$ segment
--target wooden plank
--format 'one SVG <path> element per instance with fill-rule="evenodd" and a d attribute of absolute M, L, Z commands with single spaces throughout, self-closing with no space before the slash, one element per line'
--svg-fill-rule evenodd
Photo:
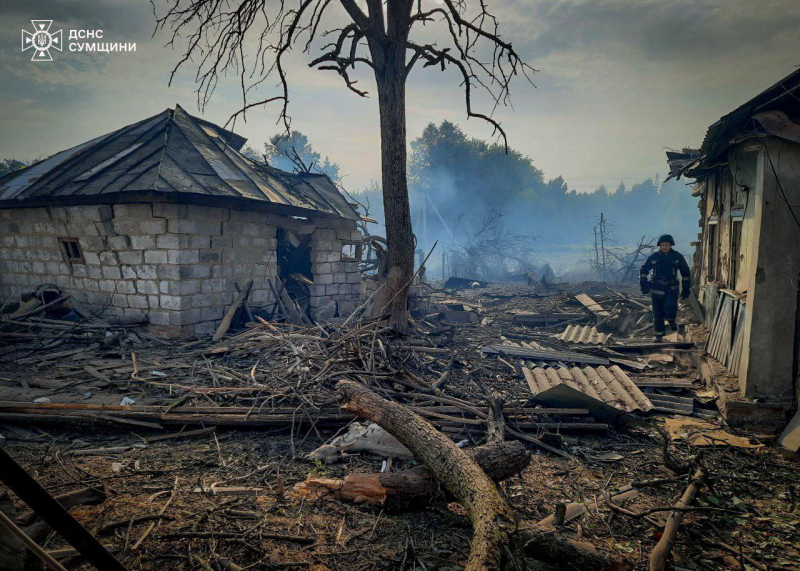
<path fill-rule="evenodd" d="M 41 301 L 38 299 L 33 297 L 26 301 L 25 303 L 21 304 L 19 308 L 13 312 L 8 316 L 11 319 L 16 319 L 41 305 Z"/>
<path fill-rule="evenodd" d="M 286 311 L 287 315 L 286 316 L 290 321 L 298 325 L 305 325 L 306 321 L 302 313 L 298 309 L 294 302 L 290 297 L 286 289 L 284 287 L 280 293 L 280 297 L 282 305 Z"/>
<path fill-rule="evenodd" d="M 250 292 L 253 286 L 253 280 L 248 280 L 242 292 L 237 297 L 235 301 L 226 313 L 212 339 L 215 342 L 219 341 L 225 334 L 229 328 L 235 314 L 238 309 L 246 299 Z"/>
<path fill-rule="evenodd" d="M 585 294 L 579 294 L 574 297 L 583 305 L 583 306 L 596 315 L 600 317 L 606 317 L 610 316 L 610 313 L 604 309 L 601 304 L 592 299 L 589 295 Z"/>
<path fill-rule="evenodd" d="M 800 410 L 794 416 L 776 442 L 791 451 L 796 452 L 800 449 Z"/>

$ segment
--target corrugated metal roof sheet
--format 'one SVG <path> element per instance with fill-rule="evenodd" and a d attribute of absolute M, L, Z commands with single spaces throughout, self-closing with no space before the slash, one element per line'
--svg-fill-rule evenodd
<path fill-rule="evenodd" d="M 559 339 L 567 342 L 585 344 L 604 344 L 609 340 L 610 335 L 601 333 L 593 326 L 588 325 L 582 326 L 574 324 L 568 325 L 562 333 L 554 336 Z"/>
<path fill-rule="evenodd" d="M 534 396 L 539 393 L 563 384 L 618 409 L 630 412 L 637 410 L 648 411 L 653 408 L 653 404 L 625 373 L 616 364 L 609 367 L 602 366 L 592 367 L 588 366 L 581 368 L 576 366 L 572 367 L 544 368 L 538 367 L 532 368 L 522 367 L 523 374 Z"/>
<path fill-rule="evenodd" d="M 359 216 L 342 196 L 326 175 L 306 173 L 287 173 L 249 159 L 238 152 L 245 140 L 207 121 L 190 116 L 180 105 L 149 118 L 55 155 L 21 171 L 0 178 L 0 200 L 17 204 L 25 202 L 44 202 L 61 199 L 96 197 L 100 203 L 106 196 L 142 192 L 243 199 L 358 220 Z"/>

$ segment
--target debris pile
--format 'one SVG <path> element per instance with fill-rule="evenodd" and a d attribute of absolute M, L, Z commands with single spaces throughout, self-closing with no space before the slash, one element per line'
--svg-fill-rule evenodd
<path fill-rule="evenodd" d="M 0 355 L 0 444 L 54 497 L 70 510 L 75 524 L 95 538 L 128 569 L 160 569 L 169 564 L 185 569 L 297 568 L 304 569 L 453 569 L 500 554 L 589 569 L 610 565 L 662 569 L 671 558 L 678 567 L 700 569 L 789 568 L 800 560 L 800 552 L 786 543 L 796 523 L 797 485 L 791 460 L 773 453 L 762 436 L 741 433 L 723 425 L 714 407 L 715 394 L 699 384 L 692 357 L 699 349 L 678 331 L 659 345 L 649 342 L 647 302 L 616 284 L 496 284 L 451 280 L 443 285 L 420 283 L 412 307 L 412 333 L 399 337 L 368 313 L 368 300 L 348 319 L 315 322 L 291 319 L 291 307 L 275 312 L 272 320 L 248 311 L 246 283 L 214 339 L 163 340 L 128 324 L 111 324 L 67 306 L 59 292 L 45 295 L 21 314 L 6 314 L 0 324 L 5 343 Z M 40 551 L 63 562 L 81 559 L 64 534 L 47 531 L 31 535 Z M 0 509 L 15 527 L 28 531 L 34 520 L 10 482 L 5 484 L 17 497 L 0 498 Z M 504 527 L 502 536 L 486 536 L 483 514 L 522 520 L 518 532 Z M 23 564 L 32 551 L 15 542 L 7 566 Z M 506 492 L 498 500 L 494 481 Z"/>

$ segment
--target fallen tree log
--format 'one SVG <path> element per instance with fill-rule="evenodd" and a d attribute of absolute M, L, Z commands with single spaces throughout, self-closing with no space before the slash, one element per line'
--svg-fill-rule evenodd
<path fill-rule="evenodd" d="M 633 566 L 623 563 L 614 562 L 595 548 L 592 544 L 563 536 L 554 529 L 536 526 L 531 528 L 522 528 L 520 534 L 524 541 L 524 549 L 525 553 L 537 559 L 554 563 L 561 569 L 592 571 L 625 571 L 632 570 Z"/>
<path fill-rule="evenodd" d="M 699 467 L 694 474 L 689 485 L 684 492 L 678 503 L 674 506 L 678 510 L 670 512 L 661 538 L 653 550 L 650 557 L 649 566 L 650 571 L 662 571 L 665 569 L 667 560 L 675 543 L 680 525 L 684 516 L 685 512 L 681 510 L 688 507 L 692 502 L 697 492 L 702 485 L 702 481 L 705 476 L 703 469 Z"/>
<path fill-rule="evenodd" d="M 474 533 L 469 557 L 465 566 L 465 571 L 495 571 L 508 568 L 525 568 L 525 562 L 521 552 L 522 546 L 517 535 L 517 521 L 511 508 L 492 481 L 476 462 L 471 458 L 452 441 L 419 416 L 402 405 L 382 398 L 363 385 L 350 381 L 340 381 L 337 385 L 337 390 L 344 398 L 343 410 L 354 413 L 383 427 L 409 449 L 421 463 L 427 467 L 436 478 L 465 508 L 473 525 Z"/>
<path fill-rule="evenodd" d="M 562 569 L 593 571 L 625 570 L 626 566 L 620 565 L 588 544 L 560 535 L 555 529 L 534 525 L 521 531 L 517 528 L 516 519 L 510 506 L 478 463 L 422 418 L 401 404 L 382 398 L 363 385 L 350 381 L 340 381 L 336 388 L 344 398 L 343 410 L 356 414 L 381 426 L 406 446 L 431 473 L 434 478 L 465 507 L 473 526 L 474 532 L 470 555 L 464 571 L 498 571 L 504 569 L 526 569 L 524 554 L 553 564 Z"/>
<path fill-rule="evenodd" d="M 422 507 L 428 504 L 431 499 L 441 496 L 443 491 L 429 470 L 423 467 L 416 467 L 411 469 L 390 473 L 352 473 L 341 479 L 310 477 L 294 486 L 294 491 L 298 496 L 316 498 L 331 497 L 337 499 L 378 506 L 389 511 L 400 511 Z M 521 442 L 499 442 L 465 451 L 493 481 L 498 482 L 506 479 L 524 470 L 530 462 L 531 454 Z"/>

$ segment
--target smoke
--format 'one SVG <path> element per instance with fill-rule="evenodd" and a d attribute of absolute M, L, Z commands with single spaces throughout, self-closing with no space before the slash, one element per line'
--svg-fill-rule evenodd
<path fill-rule="evenodd" d="M 594 227 L 601 215 L 612 232 L 607 238 L 607 246 L 623 257 L 626 250 L 663 233 L 670 233 L 676 238 L 677 248 L 687 255 L 696 229 L 697 201 L 683 184 L 673 181 L 658 188 L 649 178 L 627 188 L 621 183 L 615 193 L 602 187 L 594 192 L 580 193 L 569 190 L 562 177 L 546 180 L 531 158 L 475 138 L 468 138 L 455 124 L 444 121 L 440 125 L 430 124 L 412 144 L 409 165 L 409 192 L 412 222 L 418 249 L 424 258 L 436 242 L 436 250 L 429 260 L 427 276 L 434 277 L 450 274 L 487 279 L 509 279 L 548 263 L 557 273 L 591 273 L 590 258 L 594 248 Z M 370 203 L 370 215 L 380 223 L 369 231 L 384 235 L 381 191 L 376 184 L 360 197 Z"/>

